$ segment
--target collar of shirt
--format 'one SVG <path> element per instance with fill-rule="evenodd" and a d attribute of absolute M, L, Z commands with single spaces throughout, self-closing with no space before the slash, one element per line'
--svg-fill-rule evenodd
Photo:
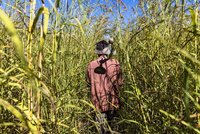
<path fill-rule="evenodd" d="M 99 56 L 97 60 L 99 61 L 102 60 L 109 58 L 105 55 L 100 55 L 102 56 Z"/>

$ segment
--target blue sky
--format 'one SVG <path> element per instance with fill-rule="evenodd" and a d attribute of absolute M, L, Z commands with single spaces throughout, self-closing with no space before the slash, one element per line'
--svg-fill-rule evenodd
<path fill-rule="evenodd" d="M 138 0 L 121 0 L 123 3 L 125 3 L 127 6 L 133 6 L 138 3 Z M 45 0 L 45 3 L 48 5 L 49 4 L 49 1 L 54 1 L 54 0 Z M 91 0 L 94 3 L 97 2 L 97 0 Z M 40 0 L 37 0 L 41 4 L 41 1 Z M 68 0 L 70 2 L 71 0 Z M 101 0 L 101 1 L 103 1 Z M 66 0 L 67 1 L 67 0 Z M 83 1 L 83 0 L 82 0 Z M 104 0 L 105 1 L 105 0 Z M 109 0 L 108 1 L 109 1 Z M 111 0 L 110 0 L 111 1 Z M 113 0 L 114 1 L 114 0 Z"/>
<path fill-rule="evenodd" d="M 122 12 L 125 22 L 128 22 L 129 20 L 129 18 L 133 18 L 134 16 L 132 15 L 134 15 L 132 11 L 132 7 L 134 7 L 138 4 L 138 0 L 121 0 L 125 5 L 126 5 L 126 9 L 128 10 L 122 10 Z M 1 7 L 3 8 L 7 7 L 11 7 L 13 6 L 9 4 L 12 4 L 7 0 L 2 0 L 2 4 Z M 43 0 L 45 1 L 45 6 L 46 6 L 50 9 L 52 9 L 52 4 L 51 6 L 50 1 L 52 1 L 52 3 L 53 5 L 55 0 Z M 109 7 L 108 3 L 109 5 L 109 2 L 113 2 L 114 1 L 116 2 L 117 0 L 100 0 L 101 3 L 104 4 L 107 4 Z M 42 6 L 42 4 L 41 0 L 36 0 L 37 5 L 36 9 L 37 9 Z M 98 9 L 93 13 L 98 16 L 100 13 L 101 15 L 101 10 L 98 10 Z M 72 0 L 59 0 L 62 2 L 66 3 L 68 1 L 70 4 Z M 99 0 L 90 0 L 92 4 L 93 3 L 97 3 Z M 114 14 L 112 17 L 112 15 L 109 16 L 111 20 L 114 18 L 116 18 L 116 16 L 114 16 L 115 15 L 117 14 Z M 21 1 L 25 1 L 29 3 L 29 0 L 23 0 Z M 86 0 L 81 0 L 84 1 L 88 1 Z M 14 0 L 12 1 L 16 1 L 18 0 Z M 108 2 L 106 3 L 105 1 L 106 1 Z M 27 5 L 29 5 L 28 3 Z M 119 1 L 121 1 L 119 0 L 118 0 Z"/>
<path fill-rule="evenodd" d="M 132 7 L 134 7 L 137 3 L 138 5 L 138 0 L 121 0 L 126 6 L 127 7 L 127 11 L 130 11 Z M 45 4 L 47 7 L 51 7 L 50 2 L 48 1 L 52 1 L 52 4 L 54 0 L 45 0 Z M 42 6 L 41 0 L 37 0 L 38 6 Z M 91 3 L 95 3 L 98 1 L 96 0 L 91 0 Z M 101 3 L 106 3 L 103 1 L 107 1 L 105 0 L 100 0 Z M 72 0 L 68 0 L 68 2 L 71 3 Z M 117 1 L 115 0 L 106 0 L 109 1 Z M 63 1 L 67 1 L 67 0 L 60 0 Z M 81 0 L 83 1 L 85 1 L 83 0 Z M 88 0 L 85 0 L 86 1 Z"/>
<path fill-rule="evenodd" d="M 133 18 L 134 17 L 133 14 L 134 16 L 132 9 L 132 7 L 136 7 L 137 3 L 138 5 L 138 0 L 124 0 L 123 2 L 125 3 L 127 7 L 127 11 L 125 11 L 124 15 L 126 23 L 128 20 L 128 18 Z"/>
<path fill-rule="evenodd" d="M 135 6 L 138 2 L 138 0 L 121 0 L 125 5 L 126 5 L 127 9 L 128 10 L 124 12 L 127 13 L 131 11 L 132 10 L 131 8 Z M 2 4 L 1 7 L 3 8 L 11 4 L 12 2 L 10 1 L 9 3 L 9 0 L 2 0 Z M 45 2 L 45 6 L 49 7 L 50 9 L 51 7 L 50 1 L 52 1 L 52 5 L 53 4 L 55 0 L 44 0 Z M 42 6 L 42 4 L 41 0 L 36 0 L 37 5 L 37 9 L 38 8 Z M 112 1 L 118 1 L 116 0 L 101 0 L 99 1 L 102 3 L 106 4 L 104 3 L 106 3 L 105 1 L 111 2 Z M 62 2 L 66 2 L 64 1 L 71 3 L 72 0 L 60 0 Z M 90 0 L 92 4 L 93 3 L 97 3 L 96 2 L 100 0 L 95 0 Z M 25 1 L 29 3 L 29 0 L 23 0 L 21 1 Z M 11 0 L 14 1 L 18 1 L 16 0 Z M 81 0 L 84 1 L 88 1 L 86 0 Z M 74 0 L 77 1 L 79 0 Z M 119 0 L 117 0 L 119 1 L 121 1 Z"/>
<path fill-rule="evenodd" d="M 121 0 L 126 6 L 127 10 L 123 10 L 122 14 L 123 14 L 125 22 L 128 22 L 129 20 L 129 18 L 133 18 L 134 17 L 133 14 L 134 16 L 132 9 L 132 7 L 134 7 L 138 4 L 138 0 Z M 52 1 L 52 4 L 54 0 L 45 0 L 45 6 L 50 7 L 48 8 L 52 8 L 52 7 L 49 1 Z M 116 1 L 118 0 L 101 0 L 100 1 L 100 3 L 107 4 L 109 4 L 109 2 Z M 38 3 L 37 4 L 38 7 L 41 7 L 42 5 L 41 0 L 37 0 Z M 92 4 L 97 2 L 98 1 L 100 0 L 98 0 L 90 0 Z M 101 14 L 100 11 L 101 10 L 97 10 L 95 13 L 98 15 L 99 14 Z M 67 2 L 67 0 L 60 0 L 63 2 Z M 72 0 L 68 0 L 68 1 L 70 4 Z M 111 18 L 115 17 L 113 16 L 109 17 Z M 81 0 L 84 1 L 88 1 L 86 0 Z M 108 3 L 104 2 L 107 1 L 108 1 Z"/>

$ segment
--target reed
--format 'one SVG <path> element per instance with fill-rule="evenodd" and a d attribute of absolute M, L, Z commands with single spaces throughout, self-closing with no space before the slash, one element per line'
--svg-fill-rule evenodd
<path fill-rule="evenodd" d="M 113 121 L 114 127 L 109 128 L 112 133 L 199 133 L 200 123 L 200 118 L 199 113 L 200 107 L 199 103 L 200 73 L 199 69 L 200 65 L 199 52 L 200 35 L 199 24 L 199 1 L 191 2 L 183 0 L 162 1 L 164 0 L 154 1 L 142 0 L 128 13 L 133 16 L 128 23 L 125 13 L 129 5 L 125 5 L 126 1 L 120 0 L 115 1 L 95 2 L 80 0 L 67 1 L 63 0 L 48 1 L 43 0 L 39 1 L 33 0 L 21 2 L 21 1 L 2 1 L 0 12 L 0 93 L 0 133 L 97 133 L 97 124 L 93 117 L 97 112 L 91 102 L 89 97 L 90 93 L 85 81 L 85 73 L 87 65 L 92 59 L 96 58 L 94 51 L 94 43 L 102 39 L 103 35 L 109 34 L 114 37 L 114 46 L 118 54 L 113 56 L 120 61 L 123 70 L 124 84 L 120 92 L 122 106 L 119 111 L 117 119 Z"/>

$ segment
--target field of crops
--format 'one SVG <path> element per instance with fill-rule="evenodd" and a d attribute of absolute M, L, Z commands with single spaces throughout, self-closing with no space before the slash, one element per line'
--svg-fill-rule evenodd
<path fill-rule="evenodd" d="M 97 57 L 94 50 L 96 42 L 101 40 L 106 35 L 112 36 L 114 40 L 114 46 L 117 52 L 114 58 L 118 59 L 121 65 L 124 79 L 124 84 L 120 91 L 121 106 L 118 112 L 118 117 L 113 121 L 113 125 L 110 129 L 110 133 L 133 134 L 142 134 L 146 133 L 153 134 L 191 134 L 200 133 L 200 31 L 200 2 L 196 0 L 144 0 L 134 1 L 134 5 L 127 4 L 126 0 L 22 0 L 1 0 L 0 5 L 0 120 L 0 133 L 5 134 L 24 134 L 31 133 L 36 134 L 40 133 L 65 134 L 71 133 L 90 134 L 96 134 L 97 122 L 94 121 L 95 109 L 90 100 L 90 90 L 87 86 L 85 79 L 86 68 L 89 62 Z"/>

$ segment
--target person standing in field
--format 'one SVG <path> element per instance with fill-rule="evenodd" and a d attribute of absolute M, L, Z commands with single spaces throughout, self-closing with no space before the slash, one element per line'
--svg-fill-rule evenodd
<path fill-rule="evenodd" d="M 99 129 L 100 133 L 105 134 L 108 128 L 108 125 L 115 115 L 117 108 L 118 110 L 120 106 L 119 93 L 119 89 L 122 85 L 122 73 L 121 71 L 119 62 L 115 59 L 111 58 L 111 57 L 113 53 L 112 43 L 111 39 L 109 42 L 103 40 L 96 43 L 96 53 L 99 57 L 97 59 L 90 62 L 87 68 L 87 82 L 91 90 L 91 100 L 96 109 L 97 113 L 96 118 L 95 116 L 96 121 L 100 124 Z"/>

